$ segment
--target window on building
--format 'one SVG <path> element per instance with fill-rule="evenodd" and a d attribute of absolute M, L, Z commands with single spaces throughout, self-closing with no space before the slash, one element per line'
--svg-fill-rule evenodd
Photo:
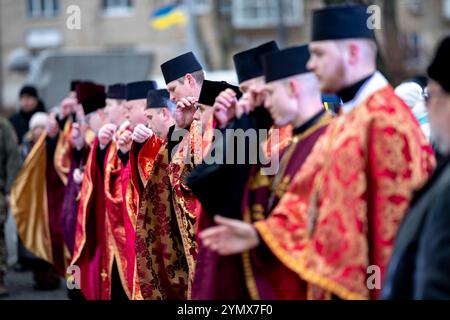
<path fill-rule="evenodd" d="M 405 44 L 406 44 L 405 48 L 406 64 L 407 68 L 411 71 L 418 72 L 426 67 L 428 61 L 426 57 L 425 50 L 425 44 L 424 39 L 422 34 L 418 32 L 410 32 L 405 34 Z"/>
<path fill-rule="evenodd" d="M 212 5 L 211 0 L 194 0 L 193 3 L 194 6 L 193 7 L 194 14 L 199 15 L 201 15 L 208 14 L 211 10 Z"/>
<path fill-rule="evenodd" d="M 103 0 L 103 8 L 104 12 L 108 15 L 126 15 L 130 13 L 133 7 L 133 5 L 132 0 Z"/>
<path fill-rule="evenodd" d="M 443 15 L 446 20 L 450 21 L 450 0 L 443 0 L 442 5 L 442 9 Z"/>
<path fill-rule="evenodd" d="M 421 15 L 424 13 L 425 5 L 423 0 L 409 0 L 406 4 L 410 11 L 413 15 Z"/>
<path fill-rule="evenodd" d="M 277 26 L 279 22 L 279 5 L 278 1 L 268 0 L 232 0 L 232 21 L 235 28 L 264 28 Z M 304 18 L 304 0 L 281 0 L 282 2 L 281 6 L 283 11 L 282 17 L 284 26 L 297 26 L 303 24 Z"/>
<path fill-rule="evenodd" d="M 57 16 L 59 9 L 59 7 L 58 0 L 28 0 L 28 16 L 31 17 L 52 17 Z"/>

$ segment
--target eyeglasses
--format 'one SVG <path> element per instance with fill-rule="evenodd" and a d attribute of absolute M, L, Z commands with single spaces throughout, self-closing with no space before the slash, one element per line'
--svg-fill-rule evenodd
<path fill-rule="evenodd" d="M 429 95 L 428 89 L 424 89 L 422 92 L 422 97 L 427 104 L 430 99 L 430 93 Z"/>
<path fill-rule="evenodd" d="M 432 98 L 443 97 L 445 97 L 449 95 L 444 92 L 432 92 L 431 94 L 427 87 L 426 89 L 423 90 L 422 95 L 423 98 L 426 104 L 428 104 Z"/>

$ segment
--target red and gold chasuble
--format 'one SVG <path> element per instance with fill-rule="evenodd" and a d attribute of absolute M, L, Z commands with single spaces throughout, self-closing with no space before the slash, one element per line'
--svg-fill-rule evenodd
<path fill-rule="evenodd" d="M 242 299 L 246 300 L 250 297 L 247 291 L 246 284 L 246 280 L 242 271 L 242 259 L 239 255 L 229 256 L 221 256 L 205 247 L 199 239 L 198 242 L 198 252 L 192 294 L 192 299 L 199 300 L 238 300 Z M 273 157 L 278 158 L 283 151 L 292 141 L 292 126 L 286 126 L 280 129 L 270 128 L 267 139 L 261 143 L 260 149 L 262 154 L 267 158 Z M 213 218 L 213 214 L 202 207 L 201 213 L 197 216 L 197 233 L 215 225 Z M 237 188 L 242 191 L 232 190 L 229 191 L 244 193 L 246 192 L 244 183 L 241 188 L 238 181 L 227 180 L 225 183 L 232 187 L 237 183 Z M 259 168 L 259 165 L 251 166 L 247 167 L 253 172 L 248 172 L 249 177 L 256 172 L 255 168 Z M 240 199 L 238 200 L 237 213 L 242 219 Z M 237 179 L 243 179 L 246 184 L 246 173 L 241 170 L 242 175 Z M 265 176 L 269 181 L 272 178 Z M 225 182 L 219 180 L 218 183 L 223 183 Z M 230 177 L 225 177 L 225 179 L 230 179 Z M 206 188 L 211 187 L 205 185 Z"/>
<path fill-rule="evenodd" d="M 144 145 L 138 150 L 136 144 L 132 144 L 130 152 L 129 168 L 129 172 L 126 178 L 124 176 L 124 182 L 126 187 L 124 196 L 126 200 L 127 209 L 133 226 L 135 226 L 138 213 L 138 209 L 141 197 L 152 172 L 155 161 L 161 148 L 165 144 L 165 140 L 153 135 L 150 139 L 146 141 Z"/>
<path fill-rule="evenodd" d="M 213 142 L 215 122 L 212 116 L 207 124 L 203 134 L 201 123 L 196 121 L 193 122 L 190 128 L 189 136 L 184 138 L 181 143 L 169 166 L 168 171 L 172 189 L 172 194 L 173 204 L 183 243 L 185 253 L 189 269 L 188 297 L 190 300 L 195 268 L 195 263 L 197 255 L 196 226 L 198 216 L 201 211 L 201 207 L 200 203 L 187 185 L 186 180 L 197 164 L 200 164 L 209 151 Z"/>
<path fill-rule="evenodd" d="M 97 166 L 95 153 L 91 153 L 90 160 L 86 165 L 86 169 L 88 182 L 83 182 L 82 193 L 82 202 L 84 206 L 91 201 L 96 204 L 92 210 L 96 216 L 89 219 L 88 223 L 95 223 L 98 232 L 104 235 L 103 241 L 99 241 L 98 236 L 90 241 L 86 241 L 86 245 L 95 247 L 100 253 L 92 262 L 91 269 L 101 269 L 100 278 L 92 272 L 87 274 L 92 278 L 90 283 L 100 283 L 100 289 L 96 292 L 101 294 L 91 299 L 110 299 L 111 292 L 111 273 L 113 261 L 116 262 L 121 283 L 123 288 L 129 299 L 140 295 L 139 290 L 136 285 L 135 240 L 134 217 L 130 216 L 126 205 L 124 188 L 128 186 L 129 178 L 129 163 L 125 168 L 118 154 L 117 145 L 113 141 L 107 149 L 104 162 L 104 178 L 98 175 L 98 171 L 91 166 Z M 92 174 L 101 181 L 94 184 L 100 189 L 103 183 L 104 195 L 90 194 L 89 189 Z M 97 214 L 104 217 L 103 222 L 97 219 Z M 77 226 L 77 242 L 80 233 Z M 104 213 L 97 212 L 103 208 Z M 85 235 L 89 237 L 93 235 Z"/>
<path fill-rule="evenodd" d="M 124 225 L 126 237 L 127 247 L 130 248 L 130 252 L 135 252 L 136 235 L 136 221 L 138 213 L 140 200 L 142 196 L 145 187 L 152 171 L 156 158 L 161 147 L 164 143 L 164 140 L 159 138 L 154 135 L 146 142 L 138 152 L 135 150 L 137 146 L 133 144 L 130 153 L 130 159 L 122 172 L 123 211 L 125 214 L 124 221 Z M 133 272 L 129 276 L 134 280 L 130 283 L 128 289 L 131 293 L 131 300 L 143 300 L 139 285 L 139 279 L 137 275 L 136 260 L 136 254 L 129 254 L 126 256 L 128 266 L 134 266 L 128 270 Z"/>
<path fill-rule="evenodd" d="M 264 153 L 267 158 L 271 157 L 272 153 L 280 154 L 288 146 L 289 146 L 292 141 L 292 126 L 288 125 L 278 129 L 276 129 L 273 127 L 269 130 L 268 139 L 264 142 L 262 146 Z M 278 134 L 277 139 L 273 139 L 274 135 L 274 130 L 277 130 Z"/>
<path fill-rule="evenodd" d="M 169 161 L 167 144 L 163 144 L 160 149 L 153 165 L 152 171 L 141 198 L 136 223 L 136 257 L 137 275 L 142 298 L 148 300 L 160 300 L 164 299 L 179 300 L 186 299 L 188 276 L 188 268 L 184 252 L 183 246 L 176 219 L 173 214 L 170 182 L 167 173 Z"/>
<path fill-rule="evenodd" d="M 137 166 L 144 168 L 150 165 L 151 174 L 145 169 L 146 175 L 140 173 L 140 177 L 149 177 L 140 201 L 139 212 L 136 223 L 136 258 L 140 290 L 143 298 L 155 300 L 159 299 L 180 300 L 187 299 L 190 295 L 190 290 L 195 266 L 196 248 L 195 234 L 197 213 L 200 207 L 198 202 L 184 182 L 190 173 L 194 164 L 199 162 L 209 149 L 213 136 L 213 118 L 208 123 L 204 135 L 199 128 L 198 124 L 194 122 L 191 126 L 188 137 L 183 138 L 170 164 L 169 159 L 167 144 L 162 145 L 154 162 L 144 162 Z M 191 160 L 186 163 L 186 159 Z"/>
<path fill-rule="evenodd" d="M 423 185 L 435 165 L 433 153 L 414 117 L 381 75 L 376 74 L 369 82 L 361 99 L 352 110 L 334 121 L 317 143 L 312 152 L 294 179 L 290 187 L 268 219 L 255 223 L 256 228 L 268 247 L 283 263 L 308 283 L 308 299 L 327 299 L 334 295 L 343 299 L 364 299 L 377 298 L 381 290 L 369 290 L 367 284 L 370 266 L 377 266 L 382 281 L 386 266 L 390 258 L 397 230 L 408 207 L 412 192 Z"/>
<path fill-rule="evenodd" d="M 97 159 L 98 155 L 99 143 L 96 138 L 86 163 L 84 176 L 81 191 L 81 196 L 77 219 L 74 253 L 71 264 L 80 267 L 81 283 L 81 290 L 86 299 L 91 300 L 107 300 L 111 299 L 111 278 L 114 254 L 113 247 L 113 242 L 109 233 L 110 227 L 109 215 L 107 213 L 107 205 L 111 211 L 111 203 L 107 204 L 105 193 L 105 180 L 101 170 L 105 170 L 99 164 Z M 107 169 L 103 172 L 112 171 L 112 167 L 110 168 L 106 165 Z M 107 152 L 105 159 L 109 158 Z"/>
<path fill-rule="evenodd" d="M 135 290 L 135 232 L 133 223 L 126 208 L 123 188 L 127 187 L 129 172 L 129 163 L 124 167 L 122 161 L 118 155 L 118 150 L 116 145 L 113 141 L 108 149 L 105 161 L 105 174 L 104 178 L 106 202 L 106 219 L 108 238 L 111 239 L 112 250 L 118 269 L 119 275 L 124 291 L 129 299 L 133 299 Z"/>
<path fill-rule="evenodd" d="M 333 118 L 325 110 L 306 123 L 298 132 L 294 131 L 291 144 L 282 151 L 278 170 L 275 176 L 267 176 L 259 166 L 253 167 L 254 171 L 249 180 L 243 199 L 243 220 L 250 223 L 266 219 L 284 195 L 294 176 L 301 168 L 319 138 L 326 130 Z M 277 300 L 301 300 L 306 299 L 306 286 L 296 273 L 290 270 L 266 248 L 262 247 L 242 254 L 244 274 L 250 299 Z"/>
<path fill-rule="evenodd" d="M 72 123 L 71 119 L 68 118 L 65 123 L 63 130 L 59 133 L 56 147 L 54 155 L 54 166 L 55 170 L 66 187 L 68 181 L 68 176 L 70 172 L 71 166 L 71 161 L 72 145 L 71 141 Z"/>
<path fill-rule="evenodd" d="M 75 238 L 75 228 L 80 197 L 81 185 L 75 182 L 73 176 L 75 169 L 79 169 L 83 170 L 96 136 L 92 130 L 88 129 L 85 133 L 85 146 L 80 150 L 72 149 L 70 162 L 71 164 L 68 176 L 68 181 L 65 187 L 64 198 L 61 215 L 65 245 L 67 249 L 67 256 L 66 258 L 67 264 L 70 264 L 72 258 Z"/>

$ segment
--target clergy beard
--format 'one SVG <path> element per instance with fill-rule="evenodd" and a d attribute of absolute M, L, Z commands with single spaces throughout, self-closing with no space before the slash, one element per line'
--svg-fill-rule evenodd
<path fill-rule="evenodd" d="M 319 79 L 321 87 L 321 91 L 324 93 L 335 94 L 339 91 L 343 89 L 343 79 L 345 78 L 346 70 L 344 65 L 342 61 L 335 63 L 334 69 L 332 72 L 328 71 L 330 75 L 328 78 L 324 77 L 321 80 L 320 76 Z"/>

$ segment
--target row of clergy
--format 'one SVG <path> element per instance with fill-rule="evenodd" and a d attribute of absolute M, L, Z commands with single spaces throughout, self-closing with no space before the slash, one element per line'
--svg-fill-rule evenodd
<path fill-rule="evenodd" d="M 376 68 L 377 49 L 374 32 L 369 26 L 367 8 L 362 6 L 336 6 L 313 12 L 311 43 L 280 50 L 274 41 L 237 53 L 233 60 L 240 87 L 206 80 L 202 67 L 192 52 L 181 55 L 160 65 L 167 87 L 159 90 L 153 80 L 105 86 L 87 81 L 75 81 L 58 114 L 53 114 L 47 131 L 33 148 L 13 188 L 13 207 L 21 239 L 32 252 L 51 263 L 64 277 L 68 266 L 77 266 L 71 278 L 86 299 L 372 299 L 380 297 L 398 229 L 408 208 L 413 193 L 425 183 L 436 164 L 433 151 L 411 112 Z M 216 135 L 230 130 L 246 132 L 266 130 L 269 135 L 239 146 Z M 321 93 L 336 93 L 343 101 L 337 112 L 329 112 L 322 103 Z M 205 161 L 206 157 L 223 160 L 230 154 L 251 156 L 255 148 L 263 156 L 252 162 Z M 379 278 L 372 287 L 368 284 L 370 266 L 376 266 Z M 277 171 L 265 170 L 277 160 Z"/>

